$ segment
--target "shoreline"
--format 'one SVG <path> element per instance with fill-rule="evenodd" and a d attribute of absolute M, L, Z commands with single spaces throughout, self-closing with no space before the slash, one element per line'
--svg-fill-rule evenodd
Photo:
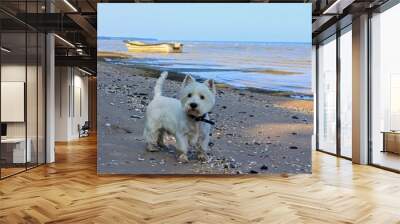
<path fill-rule="evenodd" d="M 250 87 L 244 88 L 239 88 L 223 83 L 216 83 L 216 88 L 222 90 L 226 90 L 234 92 L 240 95 L 248 93 L 259 94 L 271 97 L 276 97 L 280 98 L 279 103 L 277 106 L 288 109 L 305 112 L 312 115 L 314 107 L 313 104 L 313 99 L 305 99 L 299 98 L 294 96 L 292 92 L 275 91 L 271 91 L 255 88 Z M 134 71 L 128 72 L 136 76 L 137 75 L 141 76 L 145 78 L 152 78 L 157 79 L 162 71 L 156 69 L 150 68 L 144 66 L 142 67 L 124 64 L 118 64 L 110 61 L 102 60 L 98 60 L 98 63 L 103 63 L 108 64 L 112 66 L 120 66 L 127 69 Z M 186 74 L 174 72 L 169 72 L 168 75 L 167 80 L 170 80 L 174 82 L 182 82 Z M 137 72 L 137 70 L 142 71 L 144 72 Z M 199 79 L 201 81 L 205 79 Z"/>
<path fill-rule="evenodd" d="M 121 65 L 133 68 L 145 70 L 149 72 L 148 77 L 157 78 L 160 72 L 165 71 L 147 66 L 142 66 L 132 65 L 120 63 L 119 64 L 117 60 L 133 58 L 133 56 L 128 53 L 121 52 L 107 51 L 99 51 L 97 56 L 98 60 L 103 61 L 109 63 Z M 271 90 L 252 87 L 245 87 L 241 88 L 237 87 L 224 83 L 216 82 L 218 88 L 223 88 L 227 88 L 226 87 L 238 90 L 245 90 L 256 93 L 269 94 L 267 95 L 287 97 L 293 99 L 309 101 L 313 101 L 313 95 L 311 94 L 300 93 L 289 91 L 275 90 Z M 178 72 L 172 71 L 168 71 L 169 75 L 168 74 L 168 79 L 175 81 L 183 81 L 186 74 Z M 191 75 L 200 81 L 205 81 L 205 78 L 200 77 L 195 75 Z"/>

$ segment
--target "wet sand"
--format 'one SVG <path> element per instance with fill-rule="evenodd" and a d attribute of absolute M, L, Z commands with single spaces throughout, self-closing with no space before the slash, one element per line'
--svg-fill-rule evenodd
<path fill-rule="evenodd" d="M 312 101 L 301 100 L 290 98 L 278 93 L 255 92 L 250 90 L 234 89 L 225 85 L 218 85 L 217 103 L 210 116 L 216 123 L 213 132 L 208 164 L 197 161 L 195 154 L 191 151 L 189 155 L 190 162 L 186 164 L 177 162 L 172 137 L 165 139 L 170 143 L 169 149 L 159 152 L 147 152 L 143 140 L 144 115 L 146 106 L 152 98 L 154 85 L 159 72 L 150 69 L 129 67 L 99 60 L 98 65 L 98 170 L 100 174 L 231 174 L 290 173 L 311 173 L 311 167 Z M 172 73 L 164 84 L 163 93 L 167 96 L 175 97 L 180 87 L 182 75 Z"/>
<path fill-rule="evenodd" d="M 127 53 L 121 52 L 104 51 L 98 51 L 96 56 L 103 60 L 104 58 L 113 59 L 119 59 L 128 58 L 132 56 Z"/>

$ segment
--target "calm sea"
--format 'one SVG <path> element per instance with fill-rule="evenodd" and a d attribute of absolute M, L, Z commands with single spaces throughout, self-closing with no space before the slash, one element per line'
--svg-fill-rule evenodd
<path fill-rule="evenodd" d="M 188 73 L 199 76 L 203 78 L 208 78 L 240 88 L 251 87 L 261 89 L 279 91 L 290 91 L 302 95 L 307 95 L 311 94 L 311 44 L 301 43 L 271 43 L 249 42 L 218 42 L 178 41 L 184 44 L 183 53 L 164 54 L 150 53 L 133 53 L 133 58 L 123 62 L 134 65 L 151 67 L 156 69 Z M 98 39 L 98 47 L 100 51 L 119 51 L 126 52 L 127 50 L 122 40 L 108 40 Z"/>

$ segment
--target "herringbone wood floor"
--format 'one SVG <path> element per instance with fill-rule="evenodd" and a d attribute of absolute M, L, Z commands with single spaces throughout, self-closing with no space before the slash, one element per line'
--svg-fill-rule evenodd
<path fill-rule="evenodd" d="M 371 167 L 354 165 L 348 161 L 317 152 L 313 153 L 313 175 L 280 176 L 204 177 L 151 177 L 129 176 L 106 176 L 100 177 L 96 175 L 96 141 L 94 137 L 67 144 L 57 144 L 57 163 L 40 167 L 10 178 L 0 181 L 0 223 L 158 223 L 375 223 L 400 223 L 400 175 Z"/>

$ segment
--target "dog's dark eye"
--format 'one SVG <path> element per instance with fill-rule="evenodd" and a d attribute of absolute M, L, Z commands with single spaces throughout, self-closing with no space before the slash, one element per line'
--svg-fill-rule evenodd
<path fill-rule="evenodd" d="M 206 98 L 202 95 L 200 95 L 200 99 L 203 100 Z"/>
<path fill-rule="evenodd" d="M 188 95 L 189 99 L 192 95 L 190 92 Z"/>

